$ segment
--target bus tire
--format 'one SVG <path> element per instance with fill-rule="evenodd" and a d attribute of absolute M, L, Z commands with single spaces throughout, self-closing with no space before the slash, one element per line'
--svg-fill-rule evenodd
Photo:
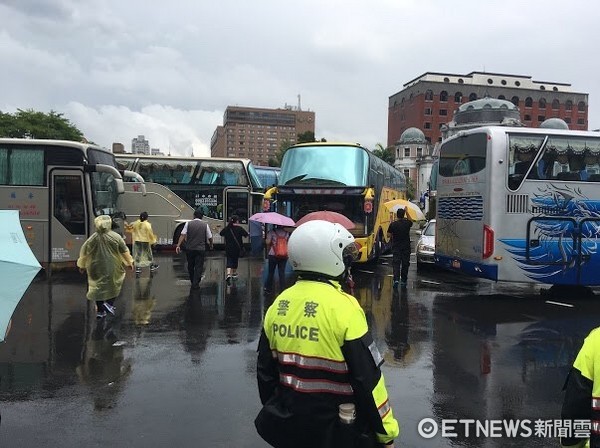
<path fill-rule="evenodd" d="M 173 246 L 176 246 L 179 240 L 179 238 L 183 229 L 183 228 L 185 225 L 184 223 L 180 223 L 176 228 L 173 235 L 173 239 L 172 242 Z"/>

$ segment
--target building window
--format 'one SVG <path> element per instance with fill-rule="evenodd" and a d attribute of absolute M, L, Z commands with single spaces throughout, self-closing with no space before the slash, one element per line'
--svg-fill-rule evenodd
<path fill-rule="evenodd" d="M 504 95 L 500 95 L 499 94 L 498 99 L 505 100 L 506 99 Z"/>
<path fill-rule="evenodd" d="M 554 110 L 558 110 L 560 107 L 560 103 L 558 99 L 554 99 L 552 102 L 552 109 Z"/>
<path fill-rule="evenodd" d="M 442 116 L 447 116 L 447 110 L 445 109 L 440 109 L 439 111 L 439 115 Z"/>
<path fill-rule="evenodd" d="M 410 157 L 410 148 L 404 148 L 404 157 Z"/>
<path fill-rule="evenodd" d="M 475 93 L 471 93 L 469 96 L 469 101 L 472 101 L 477 100 L 477 94 Z"/>
<path fill-rule="evenodd" d="M 543 122 L 546 118 L 545 116 L 541 115 L 540 114 L 537 118 L 538 122 Z"/>
<path fill-rule="evenodd" d="M 445 77 L 444 80 L 444 82 L 448 83 L 450 81 L 448 77 Z"/>
<path fill-rule="evenodd" d="M 524 121 L 531 121 L 531 116 L 527 114 L 525 114 L 524 117 Z"/>
<path fill-rule="evenodd" d="M 553 88 L 553 91 L 558 91 L 558 89 L 555 85 Z"/>
<path fill-rule="evenodd" d="M 573 102 L 571 100 L 567 100 L 565 104 L 565 109 L 566 111 L 570 111 L 572 110 Z"/>
<path fill-rule="evenodd" d="M 424 122 L 424 128 L 427 129 L 431 129 L 431 124 L 430 122 L 426 122 L 425 124 Z"/>
<path fill-rule="evenodd" d="M 433 91 L 429 89 L 425 93 L 425 101 L 432 101 L 433 99 Z"/>
<path fill-rule="evenodd" d="M 525 101 L 525 107 L 527 108 L 531 108 L 533 104 L 533 99 L 531 97 L 527 97 Z"/>
<path fill-rule="evenodd" d="M 423 153 L 423 149 L 421 148 L 417 148 L 417 149 L 416 153 L 417 157 L 422 157 Z"/>
<path fill-rule="evenodd" d="M 403 172 L 404 176 L 408 179 L 410 175 L 410 170 L 408 169 L 404 169 Z"/>
<path fill-rule="evenodd" d="M 570 124 L 571 122 L 571 118 L 569 117 L 565 117 L 564 120 L 567 124 Z"/>
<path fill-rule="evenodd" d="M 493 79 L 489 78 L 487 79 L 487 83 L 491 85 L 492 83 L 493 85 Z"/>
<path fill-rule="evenodd" d="M 519 97 L 517 96 L 513 96 L 511 99 L 511 101 L 514 105 L 518 107 L 519 103 Z"/>
<path fill-rule="evenodd" d="M 539 102 L 538 103 L 539 108 L 546 108 L 546 102 L 545 98 L 540 98 Z"/>
<path fill-rule="evenodd" d="M 447 91 L 441 91 L 440 94 L 440 101 L 445 102 L 448 100 L 448 95 Z"/>
<path fill-rule="evenodd" d="M 515 81 L 515 86 L 519 87 L 520 85 L 520 81 L 516 80 L 518 81 Z"/>
<path fill-rule="evenodd" d="M 458 81 L 459 84 L 463 84 L 464 82 L 465 81 L 461 78 L 459 78 Z"/>
<path fill-rule="evenodd" d="M 577 123 L 579 125 L 584 125 L 585 123 L 585 122 L 584 118 L 578 118 Z"/>
<path fill-rule="evenodd" d="M 501 83 L 504 87 L 507 83 L 507 81 L 503 79 L 502 81 L 501 79 Z"/>
<path fill-rule="evenodd" d="M 409 97 L 409 101 L 412 105 L 413 101 L 413 94 L 411 93 Z"/>
<path fill-rule="evenodd" d="M 545 90 L 546 89 L 544 85 L 541 85 L 540 88 L 540 90 Z"/>
<path fill-rule="evenodd" d="M 432 109 L 430 108 L 425 108 L 424 115 L 428 116 L 432 115 Z"/>
<path fill-rule="evenodd" d="M 462 99 L 462 93 L 460 92 L 456 92 L 454 96 L 454 101 L 457 103 L 461 103 Z"/>
<path fill-rule="evenodd" d="M 585 103 L 582 101 L 581 100 L 578 104 L 578 111 L 581 112 L 585 112 Z"/>

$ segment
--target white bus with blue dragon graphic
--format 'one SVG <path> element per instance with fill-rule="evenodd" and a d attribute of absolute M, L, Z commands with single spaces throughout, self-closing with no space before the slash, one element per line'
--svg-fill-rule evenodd
<path fill-rule="evenodd" d="M 438 265 L 470 275 L 496 281 L 531 282 L 552 285 L 569 285 L 592 286 L 600 285 L 600 163 L 600 134 L 596 132 L 544 129 L 495 127 L 473 129 L 459 133 L 441 144 L 439 164 L 437 222 L 435 258 Z"/>

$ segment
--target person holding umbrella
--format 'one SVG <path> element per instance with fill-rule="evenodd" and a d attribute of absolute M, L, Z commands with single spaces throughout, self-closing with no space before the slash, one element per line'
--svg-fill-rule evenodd
<path fill-rule="evenodd" d="M 115 314 L 114 302 L 121 291 L 125 275 L 125 266 L 133 267 L 133 259 L 122 237 L 111 229 L 113 220 L 107 215 L 100 215 L 94 219 L 96 232 L 85 241 L 81 248 L 79 257 L 77 261 L 77 265 L 81 273 L 87 272 L 88 286 L 87 299 L 95 301 L 98 319 L 105 317 L 108 311 L 111 315 Z"/>
<path fill-rule="evenodd" d="M 272 291 L 275 271 L 277 268 L 279 285 L 282 292 L 285 287 L 285 272 L 288 258 L 287 249 L 287 244 L 290 234 L 285 227 L 279 226 L 275 226 L 267 233 L 266 240 L 266 248 L 268 259 L 268 274 L 264 288 L 265 293 L 272 293 Z"/>

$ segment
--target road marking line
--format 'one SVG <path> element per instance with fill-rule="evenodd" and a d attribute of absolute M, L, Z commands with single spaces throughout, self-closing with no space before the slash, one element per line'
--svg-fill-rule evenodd
<path fill-rule="evenodd" d="M 375 271 L 360 270 L 357 271 L 360 272 L 373 274 L 374 272 Z"/>
<path fill-rule="evenodd" d="M 558 302 L 546 300 L 545 303 L 550 304 L 562 306 L 567 307 L 574 307 L 574 305 L 572 304 Z"/>
<path fill-rule="evenodd" d="M 442 284 L 441 282 L 437 282 L 428 280 L 420 280 L 421 283 L 425 283 L 438 285 Z"/>

